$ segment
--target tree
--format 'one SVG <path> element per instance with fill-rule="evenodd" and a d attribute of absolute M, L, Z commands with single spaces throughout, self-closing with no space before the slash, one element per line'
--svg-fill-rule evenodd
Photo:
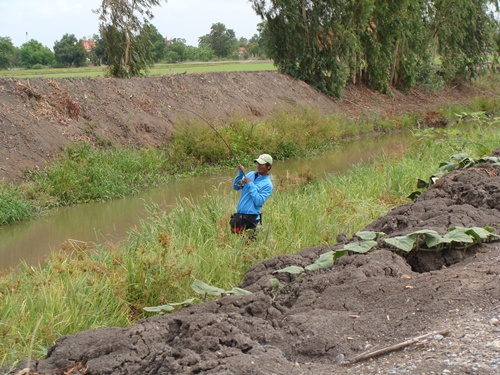
<path fill-rule="evenodd" d="M 167 62 L 173 63 L 180 61 L 185 61 L 187 57 L 186 56 L 186 52 L 187 48 L 185 39 L 175 38 L 171 42 L 167 47 L 166 58 Z"/>
<path fill-rule="evenodd" d="M 108 61 L 107 49 L 106 42 L 103 37 L 96 34 L 91 38 L 95 43 L 91 48 L 89 55 L 91 61 L 94 66 L 99 66 L 102 64 L 106 64 Z"/>
<path fill-rule="evenodd" d="M 216 23 L 211 25 L 211 32 L 199 38 L 199 47 L 210 47 L 215 55 L 215 56 L 223 58 L 229 56 L 233 51 L 236 45 L 237 41 L 235 33 L 232 29 L 226 29 L 225 25 L 221 23 Z"/>
<path fill-rule="evenodd" d="M 164 60 L 166 56 L 167 50 L 167 46 L 165 42 L 165 38 L 160 34 L 158 30 L 154 25 L 150 24 L 145 24 L 144 29 L 149 37 L 149 40 L 151 44 L 152 52 L 152 57 L 154 62 L 159 62 Z"/>
<path fill-rule="evenodd" d="M 74 34 L 65 34 L 60 41 L 56 41 L 54 45 L 54 52 L 55 60 L 60 64 L 66 67 L 69 66 L 74 66 L 78 67 L 86 65 L 87 53 L 83 45 L 81 40 L 77 40 Z"/>
<path fill-rule="evenodd" d="M 11 65 L 11 63 L 16 51 L 16 49 L 12 43 L 10 37 L 0 37 L 0 70 L 3 69 L 8 69 Z"/>
<path fill-rule="evenodd" d="M 44 46 L 39 42 L 33 39 L 32 39 L 20 46 L 20 55 L 21 63 L 24 67 L 31 68 L 36 65 L 50 66 L 55 60 L 53 52 L 49 48 Z"/>
<path fill-rule="evenodd" d="M 103 0 L 100 8 L 94 11 L 99 14 L 100 26 L 100 32 L 106 42 L 108 58 L 108 72 L 110 76 L 121 78 L 131 77 L 143 75 L 154 64 L 153 55 L 153 49 L 149 35 L 143 25 L 149 25 L 149 20 L 153 19 L 152 6 L 160 6 L 161 0 Z"/>
<path fill-rule="evenodd" d="M 309 83 L 326 93 L 340 97 L 343 88 L 349 80 L 354 83 L 363 82 L 385 93 L 390 93 L 390 87 L 394 85 L 407 89 L 413 87 L 420 72 L 428 70 L 433 61 L 433 51 L 439 51 L 449 80 L 455 77 L 474 78 L 492 46 L 493 18 L 488 9 L 494 4 L 498 10 L 498 0 L 360 0 L 356 1 L 334 0 L 253 0 L 252 5 L 257 14 L 264 20 L 265 24 L 262 34 L 264 38 L 266 51 L 281 72 Z"/>

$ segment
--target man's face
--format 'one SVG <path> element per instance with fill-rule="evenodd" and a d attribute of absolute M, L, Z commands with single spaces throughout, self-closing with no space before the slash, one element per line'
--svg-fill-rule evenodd
<path fill-rule="evenodd" d="M 266 175 L 268 172 L 268 168 L 267 164 L 261 164 L 257 163 L 257 170 L 260 175 Z"/>

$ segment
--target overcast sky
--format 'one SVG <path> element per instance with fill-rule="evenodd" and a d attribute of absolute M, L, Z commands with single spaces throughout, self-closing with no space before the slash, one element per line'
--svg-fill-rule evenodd
<path fill-rule="evenodd" d="M 0 0 L 0 37 L 10 37 L 15 46 L 19 47 L 29 39 L 34 39 L 53 50 L 54 42 L 60 40 L 64 34 L 74 34 L 78 39 L 88 37 L 98 33 L 98 16 L 91 11 L 100 7 L 102 0 Z M 237 38 L 243 37 L 249 39 L 257 32 L 257 25 L 261 20 L 252 9 L 251 3 L 247 0 L 169 0 L 158 7 L 153 8 L 154 17 L 152 23 L 164 37 L 173 38 L 185 38 L 188 45 L 197 46 L 199 37 L 209 33 L 212 24 L 220 22 L 235 32 Z"/>

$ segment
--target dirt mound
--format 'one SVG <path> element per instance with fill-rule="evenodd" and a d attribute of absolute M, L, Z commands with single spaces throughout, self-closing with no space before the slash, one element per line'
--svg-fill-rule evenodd
<path fill-rule="evenodd" d="M 433 270 L 416 272 L 405 257 L 386 247 L 363 255 L 345 255 L 332 267 L 317 271 L 308 271 L 299 277 L 274 271 L 293 265 L 304 267 L 314 262 L 321 253 L 341 248 L 343 244 L 302 249 L 298 254 L 280 256 L 266 261 L 249 270 L 241 287 L 253 292 L 247 296 L 229 296 L 185 308 L 170 315 L 146 319 L 126 329 L 110 328 L 84 332 L 60 338 L 50 350 L 46 359 L 30 363 L 33 374 L 311 374 L 446 373 L 492 374 L 500 372 L 500 250 L 497 242 L 488 242 L 471 248 L 459 257 L 447 258 L 441 254 L 427 252 L 427 258 L 436 257 Z M 443 235 L 453 225 L 498 227 L 500 220 L 500 167 L 485 165 L 457 171 L 442 178 L 437 186 L 425 192 L 415 201 L 400 207 L 368 226 L 365 230 L 380 230 L 392 236 L 431 227 Z M 357 355 L 401 343 L 400 347 L 368 360 L 358 360 Z M 282 288 L 270 288 L 270 278 L 279 278 Z M 411 345 L 404 341 L 427 334 L 426 338 Z M 11 374 L 28 366 L 23 360 Z"/>
<path fill-rule="evenodd" d="M 388 116 L 405 112 L 422 112 L 422 123 L 428 123 L 433 117 L 424 113 L 446 104 L 465 103 L 472 99 L 479 91 L 465 87 L 442 90 L 430 93 L 415 91 L 406 96 L 395 90 L 392 98 L 361 86 L 351 86 L 345 89 L 343 102 L 336 101 L 302 82 L 273 71 L 251 72 L 188 74 L 131 79 L 79 78 L 55 79 L 0 79 L 0 180 L 20 178 L 24 169 L 42 168 L 56 156 L 69 142 L 87 140 L 98 146 L 115 145 L 158 145 L 168 140 L 177 123 L 187 117 L 196 117 L 185 109 L 194 111 L 213 123 L 226 123 L 232 118 L 253 120 L 267 117 L 275 110 L 289 110 L 299 107 L 316 108 L 323 114 L 342 112 L 355 118 L 361 116 Z"/>

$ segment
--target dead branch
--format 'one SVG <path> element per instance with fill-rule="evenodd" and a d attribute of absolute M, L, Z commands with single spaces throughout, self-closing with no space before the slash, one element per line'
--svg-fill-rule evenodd
<path fill-rule="evenodd" d="M 372 358 L 395 351 L 401 349 L 418 342 L 426 338 L 439 334 L 444 336 L 448 334 L 450 330 L 446 329 L 440 331 L 436 331 L 423 335 L 414 338 L 403 342 L 380 349 L 371 352 L 363 353 L 357 356 L 351 360 L 346 362 L 345 365 L 350 365 L 360 361 Z"/>

